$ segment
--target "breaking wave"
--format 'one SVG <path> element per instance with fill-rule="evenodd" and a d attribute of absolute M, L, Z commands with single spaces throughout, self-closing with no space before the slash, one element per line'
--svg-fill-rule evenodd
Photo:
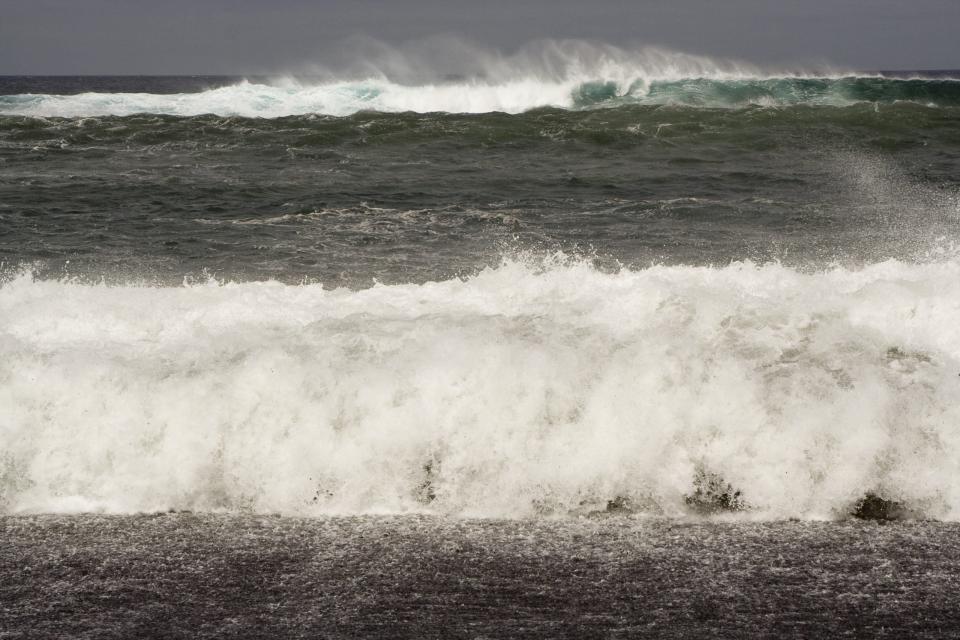
<path fill-rule="evenodd" d="M 894 78 L 831 70 L 816 72 L 772 70 L 742 63 L 649 48 L 633 51 L 581 42 L 545 42 L 508 56 L 481 50 L 413 56 L 390 50 L 368 60 L 362 58 L 338 73 L 327 71 L 312 74 L 309 80 L 248 81 L 192 93 L 168 94 L 134 93 L 84 93 L 73 95 L 27 94 L 0 96 L 0 114 L 45 117 L 121 116 L 148 113 L 180 116 L 213 115 L 271 118 L 307 114 L 346 116 L 360 111 L 477 113 L 498 112 L 517 113 L 543 107 L 584 109 L 632 104 L 732 108 L 754 105 L 768 106 L 813 105 L 844 106 L 862 102 L 887 103 L 906 101 L 935 106 L 960 106 L 960 80 L 945 78 Z M 455 67 L 445 68 L 436 61 L 449 57 Z"/>
<path fill-rule="evenodd" d="M 668 81 L 639 79 L 623 83 L 611 80 L 552 82 L 529 78 L 502 84 L 472 83 L 405 86 L 382 80 L 351 81 L 320 85 L 277 86 L 247 82 L 197 93 L 167 95 L 91 93 L 75 95 L 32 95 L 0 96 L 1 114 L 40 117 L 85 117 L 115 115 L 156 114 L 191 116 L 207 114 L 267 118 L 309 114 L 344 116 L 362 111 L 479 113 L 494 112 L 518 113 L 541 107 L 576 109 L 629 105 L 674 105 L 721 108 L 804 105 L 845 106 L 866 102 L 886 104 L 905 101 L 931 106 L 960 106 L 960 80 L 894 79 L 867 77 L 840 78 L 781 78 L 722 80 L 706 78 L 691 78 Z"/>
<path fill-rule="evenodd" d="M 890 260 L 855 270 L 837 268 L 807 273 L 776 264 L 735 263 L 722 268 L 661 266 L 609 273 L 561 256 L 543 261 L 508 260 L 469 279 L 353 290 L 267 282 L 186 284 L 181 287 L 117 286 L 8 276 L 0 291 L 0 507 L 4 512 L 189 509 L 311 514 L 426 511 L 504 517 L 573 513 L 626 505 L 643 513 L 683 514 L 717 486 L 729 489 L 716 503 L 762 518 L 836 518 L 865 495 L 881 496 L 929 517 L 960 518 L 960 262 L 909 264 Z"/>

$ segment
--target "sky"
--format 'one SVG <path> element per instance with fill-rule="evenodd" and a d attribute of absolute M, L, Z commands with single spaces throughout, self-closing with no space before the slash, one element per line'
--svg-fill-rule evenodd
<path fill-rule="evenodd" d="M 469 40 L 472 44 L 507 53 L 539 39 L 581 39 L 624 47 L 658 46 L 688 53 L 737 59 L 757 64 L 788 65 L 828 64 L 859 70 L 960 69 L 960 0 L 368 0 L 0 0 L 0 75 L 149 74 L 218 74 L 295 73 L 342 59 L 359 37 L 408 48 L 436 36 Z"/>

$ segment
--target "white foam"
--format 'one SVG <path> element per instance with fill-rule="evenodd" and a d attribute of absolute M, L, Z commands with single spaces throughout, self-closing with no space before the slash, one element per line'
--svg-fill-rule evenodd
<path fill-rule="evenodd" d="M 6 512 L 99 510 L 126 512 L 171 508 L 312 514 L 426 510 L 473 515 L 520 516 L 546 511 L 572 512 L 624 495 L 651 512 L 681 514 L 698 470 L 717 474 L 741 490 L 755 517 L 823 517 L 841 513 L 867 491 L 877 491 L 932 516 L 956 519 L 960 509 L 960 263 L 913 265 L 895 262 L 806 274 L 777 265 L 736 264 L 725 268 L 663 267 L 609 274 L 562 260 L 545 268 L 515 260 L 470 279 L 352 291 L 275 283 L 207 284 L 174 288 L 91 285 L 17 277 L 0 287 L 0 504 Z"/>
<path fill-rule="evenodd" d="M 9 114 L 51 117 L 126 115 L 149 113 L 188 116 L 210 114 L 267 118 L 314 113 L 341 116 L 364 110 L 388 112 L 416 111 L 479 112 L 502 111 L 515 113 L 537 106 L 567 106 L 571 101 L 572 84 L 566 83 L 544 83 L 533 80 L 524 80 L 502 85 L 474 84 L 403 86 L 376 79 L 292 88 L 244 82 L 237 85 L 200 92 L 174 95 L 89 93 L 66 96 L 43 95 L 21 96 L 17 102 L 3 107 L 2 111 Z"/>
<path fill-rule="evenodd" d="M 279 78 L 271 84 L 250 82 L 194 93 L 168 95 L 141 93 L 85 93 L 77 95 L 40 95 L 0 96 L 0 113 L 44 117 L 84 117 L 149 113 L 188 116 L 207 114 L 269 118 L 293 115 L 316 114 L 343 116 L 366 110 L 386 112 L 517 113 L 539 107 L 573 107 L 576 89 L 586 83 L 613 83 L 618 94 L 643 96 L 652 82 L 699 78 L 726 80 L 785 76 L 783 71 L 763 70 L 753 65 L 650 48 L 629 50 L 577 41 L 547 41 L 524 49 L 509 57 L 491 51 L 458 49 L 450 56 L 465 63 L 473 80 L 434 82 L 421 78 L 412 82 L 416 68 L 428 78 L 437 73 L 423 68 L 440 64 L 424 55 L 413 56 L 408 52 L 389 50 L 371 58 L 358 60 L 352 70 L 339 73 L 319 71 L 325 80 L 306 83 L 290 78 Z"/>

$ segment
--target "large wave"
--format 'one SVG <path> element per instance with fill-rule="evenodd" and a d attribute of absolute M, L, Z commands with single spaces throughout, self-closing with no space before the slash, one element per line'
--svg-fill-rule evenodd
<path fill-rule="evenodd" d="M 960 81 L 947 78 L 890 78 L 833 70 L 815 72 L 787 71 L 649 48 L 633 51 L 578 42 L 550 42 L 507 56 L 486 52 L 470 52 L 471 64 L 463 63 L 464 74 L 439 74 L 427 60 L 392 51 L 364 64 L 357 63 L 339 74 L 328 71 L 311 80 L 278 79 L 272 82 L 249 82 L 192 93 L 171 94 L 129 93 L 85 93 L 74 95 L 23 94 L 0 97 L 0 114 L 46 117 L 78 117 L 151 113 L 184 116 L 211 114 L 228 116 L 271 117 L 311 114 L 342 116 L 366 110 L 388 112 L 517 113 L 541 107 L 578 109 L 627 104 L 679 105 L 706 107 L 780 106 L 799 104 L 843 106 L 861 102 L 889 103 L 907 101 L 938 106 L 960 106 Z"/>
<path fill-rule="evenodd" d="M 707 486 L 724 487 L 753 518 L 834 518 L 867 494 L 881 495 L 927 517 L 960 518 L 960 263 L 909 264 L 890 261 L 855 270 L 836 268 L 806 274 L 777 264 L 736 263 L 723 268 L 662 266 L 607 274 L 585 263 L 558 258 L 539 263 L 514 259 L 468 279 L 352 290 L 271 282 L 205 283 L 170 288 L 96 285 L 10 276 L 0 290 L 0 509 L 7 512 L 103 510 L 117 512 L 164 509 L 239 510 L 300 514 L 428 511 L 489 516 L 578 513 L 612 504 L 668 515 L 687 513 Z"/>
<path fill-rule="evenodd" d="M 247 82 L 197 93 L 169 95 L 89 93 L 69 96 L 31 95 L 0 96 L 0 114 L 42 117 L 82 117 L 143 114 L 193 116 L 206 114 L 265 118 L 312 114 L 344 116 L 362 111 L 478 113 L 497 112 L 518 113 L 541 107 L 576 109 L 628 105 L 675 105 L 722 108 L 801 105 L 847 106 L 865 102 L 889 104 L 904 100 L 928 106 L 960 106 L 960 80 L 889 79 L 864 77 L 834 78 L 787 78 L 720 80 L 702 78 L 662 81 L 640 79 L 624 84 L 602 79 L 594 81 L 547 82 L 529 78 L 497 85 L 482 83 L 404 86 L 377 79 L 310 86 L 277 86 Z"/>

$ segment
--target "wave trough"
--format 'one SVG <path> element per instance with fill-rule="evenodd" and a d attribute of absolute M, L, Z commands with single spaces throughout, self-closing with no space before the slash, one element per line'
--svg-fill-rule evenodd
<path fill-rule="evenodd" d="M 817 518 L 839 516 L 869 492 L 933 517 L 960 518 L 960 262 L 931 264 L 880 263 L 857 270 L 838 268 L 808 274 L 775 264 L 738 263 L 723 267 L 660 267 L 606 274 L 585 263 L 558 258 L 542 264 L 512 260 L 469 279 L 353 290 L 263 282 L 188 285 L 168 288 L 92 285 L 18 275 L 0 287 L 0 503 L 4 512 L 192 509 L 306 514 L 428 511 L 487 516 L 577 513 L 627 501 L 643 512 L 673 515 L 687 512 L 698 478 L 723 478 L 753 516 Z"/>

